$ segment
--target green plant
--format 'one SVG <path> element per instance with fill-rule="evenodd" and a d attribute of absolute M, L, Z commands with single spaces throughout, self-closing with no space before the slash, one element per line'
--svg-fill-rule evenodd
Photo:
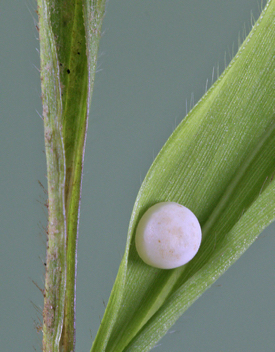
<path fill-rule="evenodd" d="M 188 115 L 172 135 L 157 157 L 143 183 L 135 204 L 130 224 L 126 249 L 104 318 L 91 351 L 147 351 L 158 341 L 181 314 L 244 252 L 257 236 L 274 218 L 274 103 L 274 1 L 269 1 L 257 23 L 225 72 Z M 75 254 L 77 235 L 79 203 L 86 131 L 101 26 L 105 3 L 100 1 L 88 2 L 75 1 L 65 2 L 40 0 L 38 4 L 41 51 L 41 71 L 43 110 L 48 171 L 49 217 L 44 317 L 44 351 L 71 351 L 74 347 Z M 175 201 L 188 207 L 197 215 L 203 228 L 203 244 L 198 254 L 191 263 L 174 270 L 160 270 L 146 266 L 138 257 L 133 242 L 136 224 L 148 207 L 159 201 Z"/>

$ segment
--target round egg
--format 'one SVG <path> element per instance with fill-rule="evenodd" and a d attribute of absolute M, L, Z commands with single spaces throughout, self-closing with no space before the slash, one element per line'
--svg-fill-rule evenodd
<path fill-rule="evenodd" d="M 172 269 L 183 265 L 190 261 L 196 254 L 201 244 L 202 234 L 200 225 L 196 216 L 187 208 L 175 202 L 162 202 L 154 205 L 147 210 L 139 221 L 136 231 L 135 241 L 138 254 L 145 263 L 154 267 L 165 269 Z"/>

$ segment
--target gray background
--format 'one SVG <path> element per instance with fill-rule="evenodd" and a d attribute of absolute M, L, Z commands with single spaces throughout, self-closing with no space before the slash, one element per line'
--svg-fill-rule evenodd
<path fill-rule="evenodd" d="M 251 9 L 256 18 L 259 13 L 259 0 L 215 0 L 125 1 L 110 0 L 103 26 L 104 34 L 101 41 L 99 62 L 90 120 L 85 161 L 78 259 L 77 302 L 77 351 L 89 351 L 111 290 L 124 249 L 128 223 L 138 189 L 152 161 L 170 134 L 185 115 L 187 102 L 188 107 L 198 100 L 204 92 L 207 79 L 211 81 L 213 67 L 224 69 L 224 53 L 229 53 L 245 25 L 250 28 Z M 34 329 L 41 316 L 43 298 L 32 280 L 42 287 L 44 274 L 46 210 L 43 204 L 47 198 L 37 181 L 46 186 L 42 120 L 38 117 L 41 110 L 39 68 L 37 32 L 35 28 L 35 1 L 1 1 L 0 10 L 1 46 L 0 65 L 0 114 L 1 118 L 0 139 L 1 167 L 0 180 L 1 228 L 0 283 L 0 338 L 1 352 L 14 351 L 27 352 L 41 349 L 41 336 Z M 274 270 L 275 226 L 273 223 L 237 263 L 202 296 L 181 318 L 166 337 L 161 340 L 155 351 L 214 352 L 266 352 L 275 351 L 275 337 L 274 330 L 275 316 L 274 301 L 275 283 Z"/>

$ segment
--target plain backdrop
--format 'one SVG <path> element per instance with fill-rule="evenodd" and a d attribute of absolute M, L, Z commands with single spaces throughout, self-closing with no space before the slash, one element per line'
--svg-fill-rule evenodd
<path fill-rule="evenodd" d="M 192 105 L 203 95 L 205 88 L 211 84 L 213 68 L 223 72 L 225 57 L 227 65 L 237 48 L 238 36 L 243 37 L 243 28 L 248 32 L 251 27 L 251 10 L 255 18 L 260 14 L 260 0 L 120 0 L 110 0 L 107 5 L 90 118 L 85 160 L 78 258 L 77 299 L 77 352 L 89 351 L 102 317 L 123 254 L 130 215 L 140 185 L 151 163 L 164 143 Z M 27 352 L 41 349 L 41 333 L 35 331 L 40 322 L 43 303 L 42 295 L 32 281 L 43 287 L 45 248 L 46 209 L 44 204 L 47 198 L 39 182 L 46 187 L 46 172 L 41 111 L 38 41 L 34 0 L 2 0 L 0 6 L 0 117 L 1 168 L 0 179 L 1 228 L 0 263 L 0 344 L 2 352 L 14 351 Z M 153 351 L 160 352 L 243 352 L 275 352 L 275 309 L 274 304 L 275 282 L 274 269 L 275 227 L 273 223 L 253 245 L 180 319 Z"/>

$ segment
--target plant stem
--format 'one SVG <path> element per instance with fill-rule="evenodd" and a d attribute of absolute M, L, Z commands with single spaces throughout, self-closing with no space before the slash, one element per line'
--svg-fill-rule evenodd
<path fill-rule="evenodd" d="M 96 65 L 102 21 L 104 15 L 105 1 L 63 0 L 38 0 L 38 7 L 41 65 L 41 80 L 45 141 L 47 165 L 49 217 L 48 230 L 47 259 L 45 281 L 43 320 L 43 351 L 62 352 L 70 352 L 75 350 L 75 315 L 76 293 L 77 244 L 82 177 L 88 118 Z"/>
<path fill-rule="evenodd" d="M 59 351 L 59 342 L 61 335 L 63 323 L 65 298 L 66 280 L 66 226 L 65 203 L 65 160 L 64 145 L 61 128 L 62 106 L 59 69 L 55 44 L 53 40 L 53 34 L 48 21 L 48 5 L 44 2 L 39 0 L 38 7 L 40 35 L 41 73 L 41 82 L 43 109 L 45 146 L 47 165 L 48 195 L 48 225 L 47 252 L 45 282 L 44 299 L 43 322 L 43 351 L 51 351 L 55 352 Z"/>

